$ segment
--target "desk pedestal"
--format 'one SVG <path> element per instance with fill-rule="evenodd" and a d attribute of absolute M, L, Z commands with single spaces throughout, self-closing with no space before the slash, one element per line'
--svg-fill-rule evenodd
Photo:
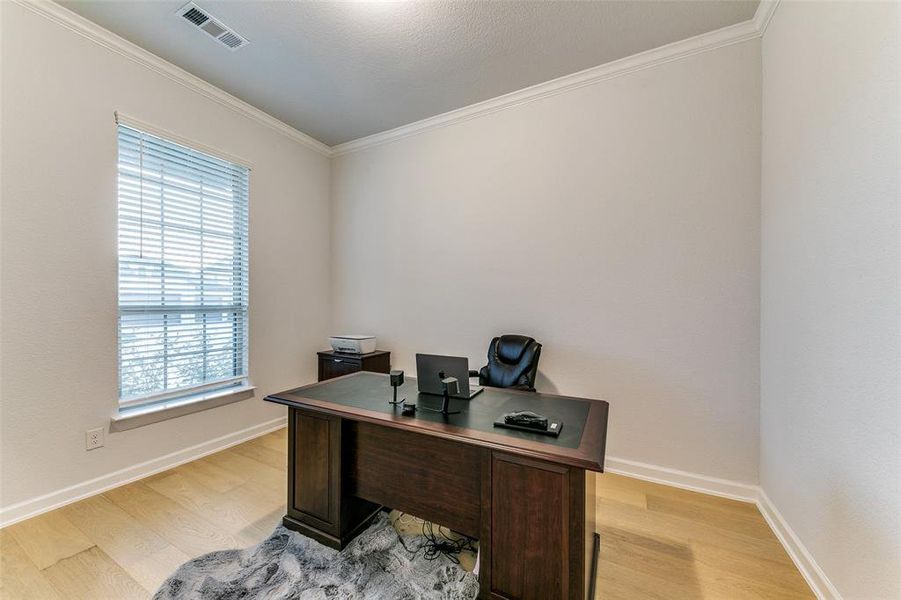
<path fill-rule="evenodd" d="M 339 418 L 296 409 L 290 409 L 288 435 L 288 494 L 287 513 L 283 521 L 286 527 L 300 532 L 330 547 L 341 549 L 361 531 L 378 512 L 382 506 L 348 494 L 348 479 L 342 475 L 346 462 L 343 456 L 349 446 L 343 441 L 347 425 Z"/>
<path fill-rule="evenodd" d="M 338 417 L 306 409 L 289 408 L 288 512 L 283 524 L 339 550 L 364 528 L 383 505 L 445 526 L 480 540 L 480 598 L 500 600 L 582 600 L 587 596 L 588 584 L 594 527 L 594 473 L 577 468 L 522 457 L 453 440 Z"/>

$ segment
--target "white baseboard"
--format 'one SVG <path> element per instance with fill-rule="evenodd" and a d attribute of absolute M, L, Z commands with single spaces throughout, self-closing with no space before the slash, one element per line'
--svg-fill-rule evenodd
<path fill-rule="evenodd" d="M 772 502 L 763 489 L 759 489 L 759 493 L 757 505 L 761 513 L 810 587 L 819 600 L 841 600 L 841 596 L 824 572 Z"/>
<path fill-rule="evenodd" d="M 612 457 L 607 457 L 605 461 L 605 471 L 651 482 L 746 502 L 756 503 L 758 498 L 758 487 L 754 485 L 692 473 L 634 461 Z"/>
<path fill-rule="evenodd" d="M 126 484 L 222 450 L 284 427 L 287 423 L 287 417 L 281 417 L 248 428 L 225 435 L 179 451 L 113 472 L 105 475 L 0 509 L 0 528 L 14 523 Z"/>

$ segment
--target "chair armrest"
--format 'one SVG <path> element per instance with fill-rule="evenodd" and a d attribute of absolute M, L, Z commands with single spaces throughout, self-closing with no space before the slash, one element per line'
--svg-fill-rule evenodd
<path fill-rule="evenodd" d="M 517 385 L 509 386 L 509 389 L 512 389 L 521 391 L 536 392 L 536 388 L 532 387 L 527 384 L 519 384 Z"/>
<path fill-rule="evenodd" d="M 475 377 L 479 377 L 479 371 L 470 369 L 469 371 L 469 375 L 467 375 L 471 378 Z"/>

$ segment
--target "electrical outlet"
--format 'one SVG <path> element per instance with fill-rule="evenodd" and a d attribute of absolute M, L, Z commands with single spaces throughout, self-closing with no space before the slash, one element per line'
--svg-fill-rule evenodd
<path fill-rule="evenodd" d="M 86 431 L 86 450 L 91 450 L 102 447 L 104 444 L 104 436 L 103 427 Z"/>

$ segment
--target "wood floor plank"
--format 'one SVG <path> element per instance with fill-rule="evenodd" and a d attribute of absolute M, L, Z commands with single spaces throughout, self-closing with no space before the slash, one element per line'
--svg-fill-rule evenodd
<path fill-rule="evenodd" d="M 268 434 L 259 438 L 260 445 L 267 447 L 278 453 L 283 455 L 286 453 L 287 441 L 286 429 L 282 429 L 278 431 Z"/>
<path fill-rule="evenodd" d="M 782 589 L 791 591 L 800 597 L 807 598 L 814 597 L 803 577 L 783 550 L 769 559 L 751 556 L 743 552 L 737 552 L 703 543 L 693 543 L 692 548 L 696 567 L 699 571 L 711 566 L 716 570 L 735 573 L 754 580 L 766 581 Z"/>
<path fill-rule="evenodd" d="M 162 549 L 149 554 L 141 559 L 123 566 L 124 570 L 149 593 L 153 594 L 170 575 L 182 564 L 193 558 L 171 545 L 167 545 Z"/>
<path fill-rule="evenodd" d="M 602 553 L 602 565 L 611 563 L 630 568 L 646 577 L 661 578 L 668 582 L 678 582 L 697 591 L 700 597 L 727 598 L 734 600 L 755 600 L 761 598 L 769 598 L 773 600 L 795 600 L 799 597 L 795 591 L 769 579 L 753 579 L 746 576 L 743 569 L 730 570 L 727 564 L 712 560 L 698 561 L 693 545 L 662 538 L 656 538 L 608 527 L 601 527 L 601 533 L 604 543 Z"/>
<path fill-rule="evenodd" d="M 7 529 L 39 570 L 43 570 L 61 560 L 85 550 L 94 545 L 80 530 L 75 527 L 62 511 L 52 511 L 24 521 L 11 525 Z"/>
<path fill-rule="evenodd" d="M 643 491 L 636 489 L 623 486 L 605 486 L 598 484 L 598 497 L 603 498 L 607 500 L 620 502 L 638 507 L 643 509 L 647 507 L 647 496 Z M 599 479 L 602 479 L 606 476 L 602 475 Z"/>
<path fill-rule="evenodd" d="M 738 600 L 813 600 L 816 598 L 808 591 L 782 586 L 771 580 L 749 578 L 743 571 L 733 572 L 726 571 L 718 567 L 711 567 L 702 563 L 696 563 L 695 567 L 698 580 L 700 581 L 706 597 L 720 597 Z"/>
<path fill-rule="evenodd" d="M 674 581 L 669 581 L 663 578 L 604 558 L 603 548 L 598 568 L 598 576 L 596 592 L 596 598 L 606 600 L 702 600 L 704 596 L 693 578 L 682 577 Z"/>
<path fill-rule="evenodd" d="M 245 478 L 248 482 L 252 482 L 269 487 L 287 495 L 287 465 L 280 469 L 275 468 L 237 452 L 233 449 L 229 449 L 206 457 L 200 460 L 211 463 L 230 472 Z"/>
<path fill-rule="evenodd" d="M 60 509 L 77 528 L 96 545 L 119 564 L 126 565 L 140 560 L 149 554 L 160 550 L 169 545 L 167 541 L 114 503 L 105 496 L 101 495 L 86 499 Z"/>
<path fill-rule="evenodd" d="M 99 548 L 93 547 L 61 560 L 43 571 L 55 589 L 65 598 L 73 600 L 95 600 L 102 599 L 117 600 L 146 599 L 150 594 L 134 580 L 118 565 Z"/>
<path fill-rule="evenodd" d="M 703 522 L 694 521 L 687 518 L 661 514 L 616 502 L 608 501 L 602 498 L 599 502 L 599 517 L 603 523 L 618 528 L 648 535 L 656 535 L 670 539 L 678 539 L 690 544 L 699 543 L 707 543 L 713 546 L 737 552 L 743 552 L 751 556 L 765 560 L 782 559 L 781 546 L 776 538 L 762 539 L 724 530 Z"/>
<path fill-rule="evenodd" d="M 102 494 L 68 506 L 62 509 L 72 522 L 141 586 L 149 593 L 153 593 L 159 586 L 178 566 L 192 558 L 170 544 L 162 537 L 141 523 Z"/>
<path fill-rule="evenodd" d="M 280 471 L 286 469 L 287 465 L 287 454 L 284 448 L 274 449 L 265 445 L 265 443 L 257 439 L 232 447 L 232 451 L 258 461 Z"/>
<path fill-rule="evenodd" d="M 193 557 L 217 550 L 241 547 L 234 537 L 224 532 L 222 527 L 215 525 L 202 516 L 149 488 L 140 481 L 132 484 L 111 490 L 103 494 L 111 501 L 180 550 Z M 215 515 L 208 516 L 215 520 Z"/>
<path fill-rule="evenodd" d="M 248 482 L 249 479 L 237 473 L 226 470 L 208 461 L 198 460 L 180 466 L 176 471 L 205 487 L 218 493 L 226 493 L 235 488 Z M 158 475 L 164 477 L 174 471 L 167 471 Z"/>
<path fill-rule="evenodd" d="M 256 544 L 267 538 L 281 521 L 286 512 L 286 499 L 284 494 L 277 494 L 273 495 L 271 491 L 252 484 L 247 484 L 237 488 L 230 494 L 229 501 L 234 503 L 236 509 L 247 522 L 247 526 L 236 532 L 234 534 L 244 541 L 245 545 Z"/>
<path fill-rule="evenodd" d="M 217 523 L 244 545 L 254 544 L 263 540 L 272 530 L 273 515 L 277 515 L 276 520 L 285 514 L 285 500 L 278 492 L 265 486 L 259 486 L 252 483 L 241 485 L 224 494 L 218 493 L 189 478 L 183 472 L 174 472 L 164 478 L 159 478 L 146 483 L 149 487 L 198 514 L 207 515 L 215 515 Z"/>
<path fill-rule="evenodd" d="M 604 473 L 598 478 L 599 494 L 604 495 L 609 494 L 611 489 L 669 497 L 701 505 L 711 506 L 741 514 L 752 515 L 760 515 L 757 507 L 752 503 L 715 496 L 646 481 L 611 473 Z"/>
<path fill-rule="evenodd" d="M 218 493 L 197 483 L 182 472 L 178 471 L 145 483 L 155 491 L 197 514 L 215 515 L 216 524 L 229 532 L 237 530 L 247 525 L 246 521 L 228 500 L 228 497 Z"/>
<path fill-rule="evenodd" d="M 718 506 L 696 503 L 676 498 L 655 494 L 645 494 L 647 510 L 654 512 L 685 518 L 705 523 L 711 526 L 761 539 L 771 540 L 773 534 L 767 523 L 760 514 L 742 513 L 736 513 Z"/>
<path fill-rule="evenodd" d="M 263 482 L 269 482 L 274 474 L 278 474 L 280 483 L 282 475 L 287 472 L 287 454 L 286 450 L 284 464 L 280 466 L 274 466 L 253 456 L 256 452 L 246 450 L 242 444 L 204 458 L 226 468 L 232 468 L 241 475 L 254 481 Z M 262 477 L 256 476 L 259 472 L 263 473 Z"/>
<path fill-rule="evenodd" d="M 61 599 L 50 582 L 38 569 L 11 534 L 6 530 L 0 530 L 0 598 L 31 600 L 52 600 Z"/>

